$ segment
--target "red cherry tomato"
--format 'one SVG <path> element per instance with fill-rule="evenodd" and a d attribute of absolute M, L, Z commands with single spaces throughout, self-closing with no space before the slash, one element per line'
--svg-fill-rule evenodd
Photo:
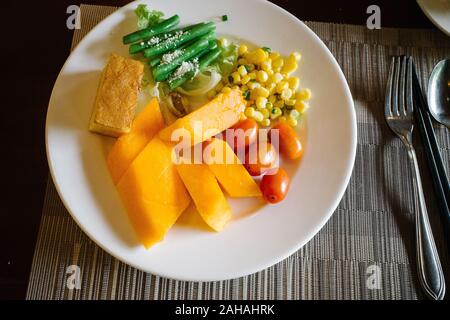
<path fill-rule="evenodd" d="M 260 187 L 261 191 L 263 195 L 264 199 L 270 203 L 275 204 L 280 202 L 284 200 L 289 190 L 290 184 L 290 179 L 288 175 L 284 169 L 279 168 L 277 172 L 273 174 L 268 174 L 264 176 L 261 182 Z"/>
<path fill-rule="evenodd" d="M 267 142 L 258 142 L 258 144 L 255 148 L 251 147 L 246 154 L 244 164 L 247 170 L 251 176 L 259 176 L 266 173 L 270 170 L 274 169 L 277 159 L 277 154 L 276 150 L 271 143 Z M 251 154 L 255 152 L 257 154 Z"/>
<path fill-rule="evenodd" d="M 245 148 L 252 144 L 257 140 L 258 130 L 258 125 L 256 121 L 252 119 L 248 119 L 241 121 L 229 129 L 226 130 L 226 138 L 228 143 L 233 146 L 235 151 L 240 149 Z"/>
<path fill-rule="evenodd" d="M 292 127 L 284 123 L 279 123 L 270 130 L 278 130 L 279 134 L 279 150 L 281 154 L 291 160 L 297 160 L 301 158 L 303 154 L 303 149 L 302 144 L 295 131 Z M 268 135 L 271 136 L 272 132 Z"/>

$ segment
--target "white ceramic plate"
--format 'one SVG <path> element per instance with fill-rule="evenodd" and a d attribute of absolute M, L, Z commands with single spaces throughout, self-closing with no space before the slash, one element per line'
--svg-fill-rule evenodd
<path fill-rule="evenodd" d="M 299 74 L 303 83 L 313 90 L 312 107 L 309 111 L 305 138 L 306 152 L 300 165 L 287 167 L 293 180 L 288 199 L 276 206 L 266 206 L 251 214 L 248 201 L 232 202 L 236 217 L 221 234 L 177 225 L 172 228 L 162 243 L 147 251 L 138 242 L 107 170 L 105 158 L 113 140 L 88 132 L 87 128 L 100 74 L 110 52 L 127 55 L 127 47 L 121 44 L 121 37 L 136 29 L 133 10 L 138 3 L 131 3 L 105 19 L 87 35 L 70 56 L 62 69 L 54 87 L 48 109 L 46 137 L 49 167 L 58 192 L 67 209 L 84 232 L 101 247 L 115 257 L 139 269 L 158 275 L 182 280 L 203 281 L 230 279 L 253 273 L 268 267 L 291 255 L 309 241 L 329 219 L 342 197 L 351 176 L 356 150 L 356 120 L 351 94 L 345 79 L 333 56 L 315 34 L 294 16 L 269 2 L 257 0 L 232 0 L 222 1 L 200 0 L 151 0 L 148 5 L 169 15 L 179 14 L 183 24 L 192 24 L 225 14 L 229 16 L 229 22 L 218 24 L 218 33 L 244 39 L 253 43 L 268 46 L 284 54 L 297 50 L 304 54 Z"/>
<path fill-rule="evenodd" d="M 447 35 L 450 36 L 450 0 L 417 0 L 417 2 L 425 14 L 433 23 L 433 24 Z"/>

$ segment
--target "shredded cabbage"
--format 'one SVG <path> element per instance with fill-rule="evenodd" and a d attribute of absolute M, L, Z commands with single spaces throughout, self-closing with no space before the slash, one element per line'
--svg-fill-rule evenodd
<path fill-rule="evenodd" d="M 164 15 L 164 13 L 160 11 L 148 9 L 147 5 L 145 4 L 140 4 L 135 10 L 135 15 L 136 13 L 138 19 L 137 23 L 138 29 L 144 29 L 152 26 L 160 22 L 161 19 Z"/>
<path fill-rule="evenodd" d="M 187 81 L 181 86 L 176 89 L 179 92 L 185 95 L 190 96 L 197 96 L 206 94 L 209 91 L 216 87 L 219 82 L 220 82 L 222 78 L 219 72 L 213 68 L 211 68 L 200 73 L 191 80 Z"/>

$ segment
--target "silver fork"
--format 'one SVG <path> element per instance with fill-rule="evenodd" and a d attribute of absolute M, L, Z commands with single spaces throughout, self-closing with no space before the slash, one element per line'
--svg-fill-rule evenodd
<path fill-rule="evenodd" d="M 429 298 L 437 300 L 442 300 L 445 295 L 445 281 L 439 257 L 437 252 L 430 225 L 425 201 L 422 186 L 416 154 L 412 142 L 412 134 L 414 126 L 413 121 L 413 62 L 411 57 L 393 57 L 386 91 L 385 112 L 385 116 L 387 123 L 390 128 L 402 141 L 407 149 L 410 160 L 411 160 L 415 195 L 415 212 L 418 277 L 424 291 Z"/>

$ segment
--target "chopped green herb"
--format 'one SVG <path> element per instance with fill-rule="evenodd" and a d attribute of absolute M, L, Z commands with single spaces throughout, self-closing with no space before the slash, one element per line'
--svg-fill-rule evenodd
<path fill-rule="evenodd" d="M 258 80 L 254 79 L 251 79 L 250 82 L 256 82 Z"/>
<path fill-rule="evenodd" d="M 223 20 L 221 21 L 228 21 L 228 16 L 226 15 L 222 15 L 221 19 Z"/>
<path fill-rule="evenodd" d="M 250 73 L 251 69 L 249 65 L 244 65 L 245 68 L 248 73 L 249 71 Z"/>
<path fill-rule="evenodd" d="M 263 50 L 269 53 L 273 52 L 272 51 L 271 48 L 267 47 L 262 47 Z"/>
<path fill-rule="evenodd" d="M 243 95 L 245 99 L 245 100 L 249 101 L 250 99 L 250 90 L 246 90 L 243 94 Z"/>
<path fill-rule="evenodd" d="M 138 24 L 138 29 L 144 29 L 150 27 L 159 23 L 161 19 L 164 15 L 164 13 L 160 11 L 152 10 L 148 9 L 147 5 L 144 4 L 140 4 L 135 10 L 135 14 L 136 14 L 138 19 L 137 26 Z"/>

